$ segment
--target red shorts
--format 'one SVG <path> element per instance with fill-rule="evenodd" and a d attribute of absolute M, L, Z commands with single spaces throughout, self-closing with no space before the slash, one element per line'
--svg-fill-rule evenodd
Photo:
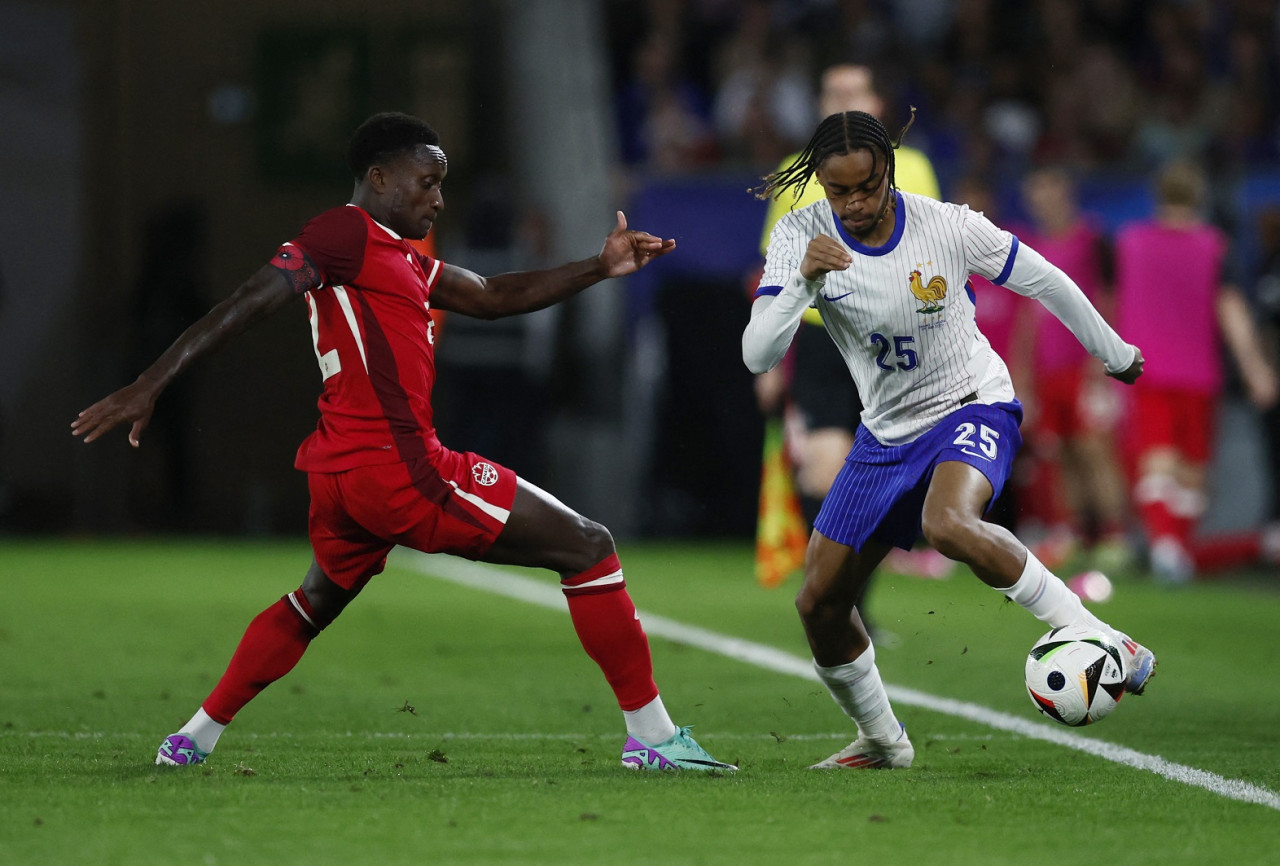
<path fill-rule="evenodd" d="M 1083 367 L 1076 366 L 1043 376 L 1036 384 L 1036 411 L 1035 433 L 1050 434 L 1061 440 L 1070 440 L 1085 434 L 1104 433 L 1114 429 L 1121 412 L 1121 403 L 1114 380 L 1091 378 Z"/>
<path fill-rule="evenodd" d="M 446 552 L 474 559 L 485 554 L 505 527 L 516 494 L 517 478 L 513 471 L 472 453 L 445 450 L 411 461 L 367 466 L 336 473 L 308 473 L 310 495 L 309 534 L 317 564 L 334 582 L 347 589 L 359 589 L 384 568 L 386 555 L 397 544 L 428 552 Z"/>
<path fill-rule="evenodd" d="M 1205 464 L 1210 459 L 1216 407 L 1216 399 L 1212 395 L 1175 388 L 1143 386 L 1140 382 L 1134 386 L 1132 412 L 1128 421 L 1133 455 L 1139 456 L 1155 447 L 1172 447 L 1191 462 Z"/>

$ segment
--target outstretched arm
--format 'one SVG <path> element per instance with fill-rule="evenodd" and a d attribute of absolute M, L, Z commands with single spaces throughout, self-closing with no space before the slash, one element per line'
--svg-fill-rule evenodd
<path fill-rule="evenodd" d="M 83 436 L 85 443 L 93 441 L 122 423 L 130 423 L 129 442 L 136 448 L 140 443 L 140 435 L 150 421 L 156 400 L 168 384 L 197 359 L 215 351 L 231 338 L 286 303 L 296 293 L 274 266 L 266 264 L 235 291 L 182 333 L 170 347 L 131 384 L 115 392 L 81 412 L 71 426 L 72 435 Z"/>
<path fill-rule="evenodd" d="M 492 319 L 534 311 L 560 302 L 605 279 L 624 276 L 634 273 L 654 259 L 671 252 L 677 246 L 674 239 L 661 239 L 645 232 L 629 230 L 624 213 L 617 211 L 617 226 L 607 237 L 600 253 L 595 257 L 545 270 L 510 273 L 486 278 L 463 268 L 445 266 L 431 296 L 432 307 L 484 319 Z"/>
<path fill-rule="evenodd" d="M 1018 249 L 1012 270 L 1005 285 L 1019 294 L 1038 300 L 1069 329 L 1090 353 L 1103 362 L 1108 375 L 1130 385 L 1142 374 L 1143 358 L 1138 348 L 1125 342 L 1103 318 L 1071 278 L 1024 243 Z"/>

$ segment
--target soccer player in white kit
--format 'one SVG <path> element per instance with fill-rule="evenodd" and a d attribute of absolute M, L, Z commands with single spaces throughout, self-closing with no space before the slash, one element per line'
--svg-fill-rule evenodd
<path fill-rule="evenodd" d="M 821 678 L 859 732 L 854 742 L 813 768 L 907 768 L 915 755 L 905 730 L 892 711 L 874 660 L 874 648 L 852 601 L 893 545 L 909 549 L 921 534 L 940 553 L 967 564 L 979 578 L 1055 628 L 1077 623 L 1110 632 L 1123 647 L 1127 691 L 1140 695 L 1155 667 L 1152 652 L 1101 621 L 1007 529 L 981 520 L 1007 479 L 1019 445 L 1021 412 L 1006 366 L 976 327 L 974 296 L 966 281 L 974 272 L 1044 304 L 1117 379 L 1131 385 L 1143 371 L 1142 353 L 1115 334 L 1066 274 L 968 206 L 935 201 L 894 188 L 894 143 L 880 121 L 861 111 L 827 116 L 794 163 L 764 178 L 760 197 L 775 197 L 794 190 L 816 172 L 827 198 L 784 215 L 770 236 L 766 264 L 743 338 L 743 359 L 754 374 L 768 371 L 782 359 L 807 307 L 818 307 L 866 405 L 853 447 L 818 515 L 806 554 L 804 583 L 795 601 Z"/>

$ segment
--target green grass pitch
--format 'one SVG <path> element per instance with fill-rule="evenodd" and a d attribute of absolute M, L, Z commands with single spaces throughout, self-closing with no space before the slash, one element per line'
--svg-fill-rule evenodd
<path fill-rule="evenodd" d="M 899 645 L 877 649 L 885 682 L 926 699 L 896 706 L 917 748 L 915 767 L 895 772 L 809 772 L 804 767 L 849 742 L 853 729 L 816 682 L 654 634 L 656 675 L 668 708 L 715 756 L 741 764 L 734 775 L 630 774 L 617 763 L 625 730 L 603 678 L 581 651 L 564 612 L 423 574 L 414 560 L 396 558 L 286 678 L 244 709 L 206 765 L 183 770 L 152 765 L 158 742 L 188 718 L 215 683 L 250 617 L 298 584 L 310 557 L 305 543 L 203 539 L 147 540 L 0 539 L 0 864 L 726 863 L 1013 864 L 1056 862 L 1242 864 L 1280 862 L 1280 674 L 1270 652 L 1280 620 L 1280 575 L 1253 573 L 1170 591 L 1132 575 L 1114 575 L 1115 597 L 1095 611 L 1157 650 L 1161 668 L 1147 696 L 1129 697 L 1100 725 L 1075 731 L 1040 720 L 1022 689 L 1022 659 L 1043 626 L 963 571 L 941 582 L 884 574 L 874 587 L 869 609 Z M 642 612 L 807 658 L 789 586 L 771 592 L 756 586 L 747 544 L 643 544 L 620 550 L 632 595 Z M 1053 733 L 1077 734 L 1099 748 L 1086 752 L 944 711 L 958 700 Z M 1109 745 L 1178 769 L 1172 776 L 1108 759 Z M 555 590 L 553 575 L 504 568 Z M 1231 796 L 1233 785 L 1261 795 L 1261 802 Z"/>

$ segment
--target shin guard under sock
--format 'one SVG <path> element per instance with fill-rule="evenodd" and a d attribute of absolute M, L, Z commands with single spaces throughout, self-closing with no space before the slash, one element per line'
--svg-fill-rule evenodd
<path fill-rule="evenodd" d="M 653 676 L 649 643 L 641 625 L 634 605 L 625 589 L 625 581 L 617 555 L 612 554 L 589 570 L 561 580 L 573 623 L 585 651 L 600 666 L 623 711 L 639 710 L 659 695 Z"/>
<path fill-rule="evenodd" d="M 238 711 L 266 687 L 289 672 L 301 658 L 311 641 L 321 630 L 303 593 L 300 589 L 285 596 L 257 616 L 249 625 L 220 681 L 203 704 L 204 711 L 214 720 L 224 725 L 230 722 Z"/>

